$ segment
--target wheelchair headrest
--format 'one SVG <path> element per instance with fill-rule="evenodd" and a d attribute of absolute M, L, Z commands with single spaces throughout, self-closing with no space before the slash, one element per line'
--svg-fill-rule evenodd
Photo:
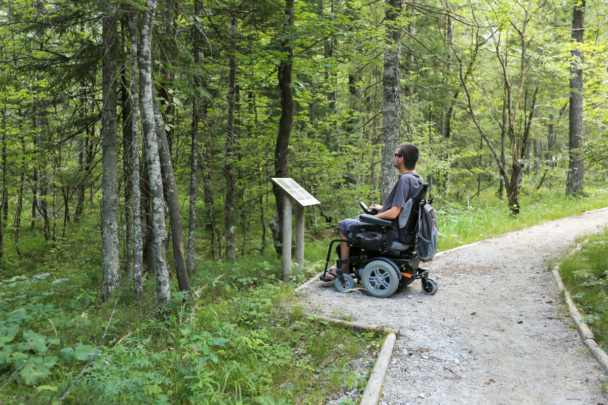
<path fill-rule="evenodd" d="M 424 183 L 420 186 L 419 186 L 417 194 L 413 197 L 412 198 L 412 199 L 414 203 L 418 203 L 427 197 L 426 196 L 428 189 L 429 185 L 428 183 Z"/>

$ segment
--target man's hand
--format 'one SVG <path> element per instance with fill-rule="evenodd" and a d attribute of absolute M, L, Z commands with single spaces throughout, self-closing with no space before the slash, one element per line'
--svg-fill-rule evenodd
<path fill-rule="evenodd" d="M 376 204 L 374 204 L 369 207 L 372 210 L 377 210 L 379 212 L 382 210 L 383 206 Z"/>

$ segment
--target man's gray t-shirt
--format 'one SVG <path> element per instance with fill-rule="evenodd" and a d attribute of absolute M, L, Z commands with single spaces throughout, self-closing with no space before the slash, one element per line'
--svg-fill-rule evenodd
<path fill-rule="evenodd" d="M 386 200 L 381 211 L 382 212 L 389 210 L 393 206 L 405 207 L 408 200 L 413 197 L 413 192 L 424 183 L 419 174 L 414 172 L 410 172 L 401 176 L 396 185 L 394 186 Z M 398 236 L 398 217 L 392 221 L 392 228 Z"/>

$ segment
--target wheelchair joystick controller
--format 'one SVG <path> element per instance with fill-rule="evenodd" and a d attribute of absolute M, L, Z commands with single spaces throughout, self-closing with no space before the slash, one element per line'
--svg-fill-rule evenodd
<path fill-rule="evenodd" d="M 371 215 L 375 215 L 379 212 L 377 210 L 373 210 L 368 207 L 364 202 L 360 202 L 359 204 L 363 211 L 367 214 Z"/>

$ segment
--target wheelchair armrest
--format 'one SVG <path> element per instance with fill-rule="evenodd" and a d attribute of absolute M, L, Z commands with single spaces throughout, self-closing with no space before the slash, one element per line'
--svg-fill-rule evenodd
<path fill-rule="evenodd" d="M 371 224 L 381 225 L 385 226 L 389 226 L 392 224 L 391 221 L 386 220 L 377 218 L 371 215 L 365 214 L 359 216 L 359 219 L 363 222 Z"/>

